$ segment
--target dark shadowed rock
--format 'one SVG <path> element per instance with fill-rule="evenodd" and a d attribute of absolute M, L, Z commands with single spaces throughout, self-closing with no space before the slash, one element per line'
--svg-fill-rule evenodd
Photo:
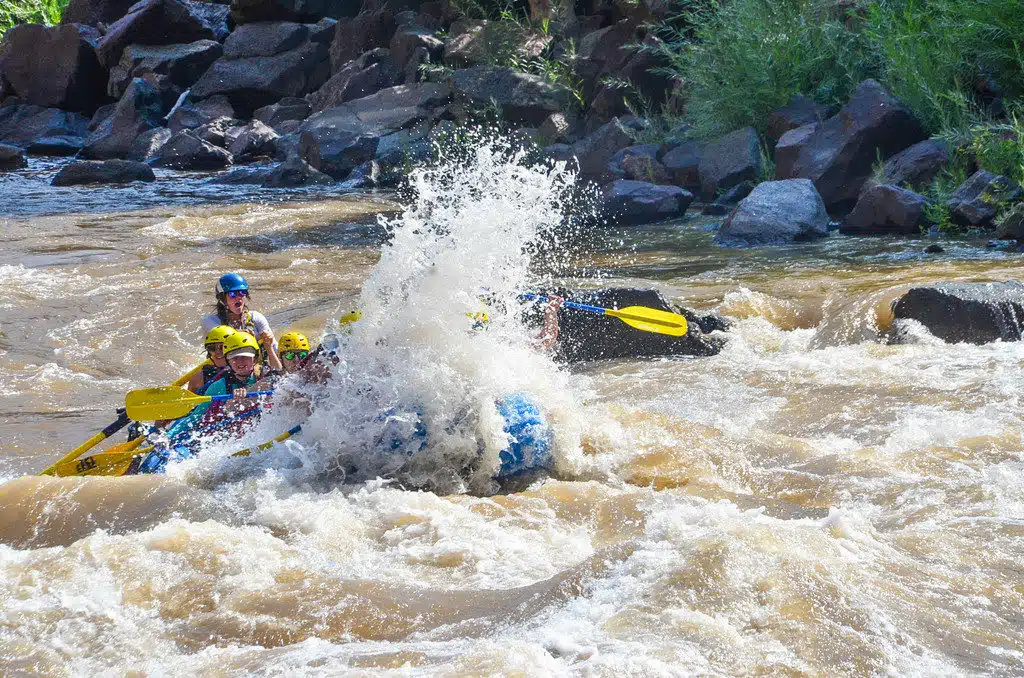
<path fill-rule="evenodd" d="M 361 4 L 360 0 L 231 0 L 231 14 L 237 24 L 266 21 L 281 21 L 314 22 L 325 17 L 336 19 L 355 16 L 359 12 Z"/>
<path fill-rule="evenodd" d="M 835 212 L 845 212 L 853 205 L 878 156 L 884 159 L 924 139 L 925 135 L 917 119 L 876 81 L 868 79 L 859 85 L 849 101 L 836 116 L 827 119 L 808 133 L 792 136 L 806 130 L 806 126 L 792 130 L 783 136 L 779 143 L 788 142 L 783 153 L 776 152 L 777 175 L 781 178 L 808 178 L 812 180 L 829 210 Z"/>
<path fill-rule="evenodd" d="M 853 209 L 841 223 L 840 232 L 850 235 L 887 234 L 920 234 L 921 228 L 925 221 L 925 210 L 927 203 L 925 197 L 907 189 L 889 185 L 876 185 L 864 192 Z"/>
<path fill-rule="evenodd" d="M 511 54 L 524 61 L 540 56 L 552 40 L 551 36 L 536 34 L 525 32 L 521 34 L 510 32 L 505 22 L 469 19 L 460 19 L 452 24 L 444 43 L 444 62 L 454 68 L 467 68 L 488 63 L 494 53 Z"/>
<path fill-rule="evenodd" d="M 660 146 L 656 144 L 635 144 L 617 152 L 607 166 L 608 171 L 613 177 L 658 184 L 672 184 L 668 172 L 657 160 L 657 156 Z"/>
<path fill-rule="evenodd" d="M 28 163 L 24 153 L 21 149 L 10 145 L 0 144 L 0 171 L 9 171 L 27 167 Z"/>
<path fill-rule="evenodd" d="M 265 186 L 280 188 L 290 188 L 311 185 L 326 185 L 334 183 L 333 178 L 316 170 L 299 157 L 293 156 L 272 170 L 270 177 L 265 181 Z"/>
<path fill-rule="evenodd" d="M 693 199 L 693 195 L 677 186 L 661 186 L 639 181 L 625 180 L 616 180 L 602 189 L 601 211 L 613 224 L 631 225 L 649 223 L 682 216 Z"/>
<path fill-rule="evenodd" d="M 329 77 L 328 44 L 317 36 L 324 36 L 324 26 L 282 22 L 244 25 L 234 32 L 225 43 L 225 55 L 209 68 L 192 88 L 192 96 L 197 99 L 220 95 L 227 96 L 236 112 L 248 118 L 254 110 L 274 103 L 285 97 L 300 97 L 319 88 Z"/>
<path fill-rule="evenodd" d="M 107 89 L 108 95 L 119 99 L 133 78 L 142 77 L 148 73 L 166 75 L 174 85 L 183 89 L 190 87 L 223 52 L 221 45 L 214 40 L 201 40 L 188 44 L 160 45 L 130 45 L 124 49 L 120 61 L 111 70 Z"/>
<path fill-rule="evenodd" d="M 233 23 L 230 17 L 230 7 L 224 4 L 195 0 L 181 0 L 191 13 L 201 21 L 205 27 L 209 29 L 217 41 L 222 42 L 229 36 Z"/>
<path fill-rule="evenodd" d="M 240 167 L 215 177 L 209 180 L 209 183 L 225 185 L 265 185 L 270 179 L 272 172 L 271 168 L 261 167 Z"/>
<path fill-rule="evenodd" d="M 674 184 L 696 194 L 700 193 L 701 187 L 699 170 L 700 160 L 704 145 L 701 141 L 686 141 L 671 148 L 660 158 L 661 162 L 670 173 Z"/>
<path fill-rule="evenodd" d="M 434 63 L 439 62 L 444 49 L 444 43 L 436 37 L 434 30 L 413 24 L 406 24 L 398 28 L 390 40 L 389 46 L 392 58 L 399 67 L 404 69 L 418 49 L 422 48 L 429 57 L 430 61 Z"/>
<path fill-rule="evenodd" d="M 348 63 L 367 51 L 388 46 L 391 37 L 397 29 L 393 11 L 389 6 L 361 12 L 353 19 L 342 19 L 338 22 L 330 49 L 332 73 L 335 73 Z"/>
<path fill-rule="evenodd" d="M 727 246 L 748 246 L 774 244 L 811 239 L 827 235 L 829 219 L 823 201 L 810 180 L 802 179 L 762 182 L 742 201 L 726 220 L 715 238 L 716 243 Z"/>
<path fill-rule="evenodd" d="M 276 142 L 279 136 L 271 127 L 258 120 L 253 120 L 243 128 L 241 132 L 231 143 L 229 149 L 235 162 L 248 162 L 260 158 L 272 158 L 276 150 Z"/>
<path fill-rule="evenodd" d="M 314 113 L 357 99 L 369 96 L 381 90 L 402 84 L 404 74 L 391 58 L 389 50 L 380 49 L 366 54 L 348 63 L 338 71 L 316 91 L 306 97 Z"/>
<path fill-rule="evenodd" d="M 431 110 L 446 103 L 450 97 L 450 90 L 442 85 L 431 83 L 419 83 L 385 89 L 373 95 L 352 101 L 316 114 L 305 121 L 300 129 L 300 154 L 314 167 L 337 179 L 343 179 L 355 167 L 375 157 L 379 138 L 397 131 L 408 128 L 429 116 Z"/>
<path fill-rule="evenodd" d="M 187 131 L 177 133 L 164 145 L 150 161 L 151 165 L 186 170 L 213 170 L 222 169 L 232 163 L 232 157 L 229 152 L 200 139 Z"/>
<path fill-rule="evenodd" d="M 272 127 L 286 121 L 296 121 L 305 120 L 312 112 L 311 106 L 305 99 L 288 97 L 275 104 L 258 109 L 254 113 L 254 118 Z"/>
<path fill-rule="evenodd" d="M 106 75 L 97 59 L 95 50 L 76 25 L 64 25 L 49 27 L 32 24 L 20 24 L 8 30 L 0 46 L 0 75 L 8 84 L 8 94 L 12 93 L 28 104 L 83 112 L 91 115 L 102 101 Z"/>
<path fill-rule="evenodd" d="M 128 157 L 137 138 L 148 130 L 162 126 L 163 118 L 163 97 L 158 88 L 143 78 L 136 78 L 131 83 L 110 117 L 103 121 L 85 140 L 81 154 L 83 158 L 96 159 L 123 158 Z"/>
<path fill-rule="evenodd" d="M 88 131 L 92 131 L 97 127 L 112 114 L 116 107 L 116 102 L 99 106 L 89 122 Z"/>
<path fill-rule="evenodd" d="M 130 8 L 130 12 L 110 26 L 97 47 L 97 55 L 101 64 L 110 69 L 117 64 L 124 49 L 131 44 L 162 45 L 191 43 L 199 40 L 214 39 L 214 33 L 179 0 L 142 0 Z"/>
<path fill-rule="evenodd" d="M 89 120 L 80 114 L 26 104 L 0 107 L 0 142 L 20 148 L 25 149 L 37 141 L 48 138 L 63 137 L 79 138 L 79 146 L 88 131 Z"/>
<path fill-rule="evenodd" d="M 942 283 L 927 287 L 913 288 L 893 303 L 893 313 L 897 322 L 909 319 L 921 323 L 936 337 L 950 343 L 962 343 L 982 344 L 998 340 L 1017 341 L 1021 339 L 1024 322 L 1024 284 L 1015 281 L 1000 283 Z"/>
<path fill-rule="evenodd" d="M 339 184 L 339 188 L 348 190 L 369 189 L 375 188 L 380 186 L 381 171 L 380 165 L 374 160 L 369 160 L 352 169 L 344 181 Z"/>
<path fill-rule="evenodd" d="M 454 91 L 481 105 L 495 104 L 500 108 L 503 118 L 510 122 L 535 126 L 541 124 L 550 113 L 562 111 L 569 106 L 570 94 L 565 87 L 553 85 L 540 77 L 506 68 L 478 66 L 468 69 L 457 70 L 451 77 L 451 84 Z"/>
<path fill-rule="evenodd" d="M 792 97 L 787 105 L 771 113 L 767 120 L 767 130 L 766 135 L 769 141 L 773 146 L 787 132 L 807 124 L 824 121 L 829 111 L 823 106 L 801 94 L 797 94 Z"/>
<path fill-rule="evenodd" d="M 749 127 L 734 131 L 724 136 L 708 142 L 700 154 L 699 169 L 702 197 L 706 200 L 713 200 L 719 191 L 728 189 L 744 181 L 755 180 L 762 170 L 762 162 L 759 141 L 755 130 Z"/>
<path fill-rule="evenodd" d="M 147 161 L 153 157 L 171 137 L 173 133 L 169 128 L 155 128 L 145 132 L 136 138 L 129 153 L 129 159 L 142 162 Z"/>
<path fill-rule="evenodd" d="M 235 137 L 228 138 L 228 132 L 234 128 L 243 129 L 245 124 L 243 121 L 232 118 L 221 117 L 197 127 L 193 131 L 193 135 L 211 144 L 224 148 L 228 147 Z"/>
<path fill-rule="evenodd" d="M 1008 240 L 1024 240 L 1024 203 L 1018 203 L 1005 214 L 1000 217 L 996 222 L 997 234 L 997 239 Z"/>
<path fill-rule="evenodd" d="M 617 118 L 599 127 L 596 131 L 572 145 L 572 150 L 579 162 L 580 174 L 586 177 L 601 177 L 607 175 L 607 164 L 619 150 L 632 145 L 632 139 L 624 130 L 624 123 Z"/>
<path fill-rule="evenodd" d="M 751 181 L 745 181 L 728 190 L 711 203 L 705 204 L 702 210 L 703 215 L 722 216 L 730 214 L 735 207 L 745 198 L 750 194 L 755 186 L 755 182 Z"/>
<path fill-rule="evenodd" d="M 63 167 L 51 181 L 52 186 L 68 186 L 86 184 L 128 183 L 136 181 L 150 182 L 155 181 L 155 176 L 151 168 L 144 163 L 129 160 L 114 159 L 105 161 L 81 161 L 72 163 Z"/>
<path fill-rule="evenodd" d="M 938 140 L 928 139 L 915 144 L 891 157 L 883 167 L 884 182 L 897 186 L 907 186 L 918 191 L 928 186 L 934 178 L 951 161 L 946 144 Z"/>
<path fill-rule="evenodd" d="M 99 23 L 108 24 L 114 22 L 124 16 L 138 0 L 70 0 L 61 18 L 61 24 L 83 24 L 93 26 Z"/>
<path fill-rule="evenodd" d="M 1005 177 L 982 170 L 979 170 L 954 191 L 947 203 L 952 221 L 963 226 L 986 226 L 992 223 L 1001 204 L 1018 199 L 1022 195 L 1021 187 Z"/>
<path fill-rule="evenodd" d="M 56 156 L 70 156 L 77 155 L 81 150 L 84 144 L 84 137 L 73 135 L 57 135 L 40 137 L 32 141 L 25 149 L 29 155 Z"/>
<path fill-rule="evenodd" d="M 559 340 L 557 346 L 557 356 L 562 361 L 572 363 L 609 359 L 638 358 L 672 355 L 708 356 L 718 354 L 724 342 L 705 337 L 700 329 L 702 325 L 714 326 L 713 318 L 701 318 L 668 302 L 660 293 L 654 290 L 618 288 L 599 290 L 557 290 L 556 292 L 575 302 L 608 308 L 624 308 L 635 305 L 682 314 L 688 321 L 687 335 L 676 337 L 637 330 L 614 318 L 562 307 L 559 311 Z"/>
<path fill-rule="evenodd" d="M 580 58 L 588 59 L 598 62 L 602 67 L 602 72 L 620 71 L 632 55 L 627 46 L 636 42 L 637 25 L 635 21 L 623 20 L 607 27 L 584 35 L 579 42 L 577 53 Z"/>
<path fill-rule="evenodd" d="M 549 115 L 538 127 L 538 140 L 541 145 L 548 145 L 554 143 L 567 143 L 578 140 L 576 133 L 578 122 L 574 117 L 562 112 L 556 112 Z"/>

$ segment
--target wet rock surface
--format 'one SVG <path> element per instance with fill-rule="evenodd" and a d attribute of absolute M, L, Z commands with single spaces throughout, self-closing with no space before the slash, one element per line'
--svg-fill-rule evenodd
<path fill-rule="evenodd" d="M 941 283 L 933 286 L 913 288 L 893 303 L 893 313 L 896 320 L 913 320 L 923 325 L 932 335 L 949 343 L 983 344 L 998 340 L 1007 341 L 1020 341 L 1024 327 L 1024 285 L 1016 280 L 1003 283 Z M 894 338 L 898 343 L 901 339 L 898 333 Z"/>
<path fill-rule="evenodd" d="M 100 183 L 129 183 L 135 181 L 153 182 L 156 178 L 152 169 L 144 163 L 130 160 L 113 159 L 105 161 L 83 161 L 71 163 L 60 170 L 51 182 L 53 186 L 67 186 Z"/>

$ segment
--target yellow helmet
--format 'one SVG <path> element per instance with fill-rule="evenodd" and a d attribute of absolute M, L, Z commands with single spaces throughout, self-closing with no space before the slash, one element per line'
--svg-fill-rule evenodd
<path fill-rule="evenodd" d="M 344 325 L 355 322 L 361 319 L 362 315 L 361 311 L 357 309 L 349 312 L 343 315 L 339 319 L 339 324 Z"/>
<path fill-rule="evenodd" d="M 236 333 L 235 329 L 227 325 L 218 325 L 208 332 L 204 341 L 204 346 L 207 345 L 219 343 L 224 343 L 226 338 Z"/>
<path fill-rule="evenodd" d="M 310 351 L 310 344 L 306 336 L 298 332 L 288 332 L 281 337 L 278 343 L 278 352 L 303 350 Z"/>
<path fill-rule="evenodd" d="M 260 348 L 258 342 L 252 335 L 244 331 L 238 331 L 228 336 L 224 342 L 224 353 L 226 358 L 248 355 L 255 358 L 260 354 Z"/>

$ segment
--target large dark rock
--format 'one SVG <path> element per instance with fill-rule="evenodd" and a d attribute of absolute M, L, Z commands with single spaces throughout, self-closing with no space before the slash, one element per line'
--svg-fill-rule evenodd
<path fill-rule="evenodd" d="M 160 127 L 151 129 L 143 133 L 135 140 L 129 153 L 129 159 L 141 162 L 147 161 L 154 157 L 173 135 L 173 133 L 170 129 Z"/>
<path fill-rule="evenodd" d="M 24 153 L 20 148 L 4 144 L 0 144 L 0 171 L 9 171 L 27 167 L 28 163 Z"/>
<path fill-rule="evenodd" d="M 737 205 L 750 194 L 755 186 L 754 181 L 745 181 L 733 187 L 717 198 L 713 202 L 705 204 L 702 209 L 702 214 L 707 215 L 722 216 L 730 214 Z"/>
<path fill-rule="evenodd" d="M 345 65 L 317 90 L 306 97 L 314 113 L 357 99 L 369 96 L 381 90 L 402 84 L 404 76 L 401 68 L 391 59 L 389 50 L 378 49 L 367 53 Z"/>
<path fill-rule="evenodd" d="M 337 19 L 345 17 L 354 17 L 360 10 L 362 0 L 231 0 L 231 14 L 238 25 L 263 21 L 281 21 L 314 22 L 326 17 Z"/>
<path fill-rule="evenodd" d="M 26 149 L 37 141 L 56 138 L 67 139 L 77 139 L 79 148 L 88 130 L 89 120 L 80 114 L 52 108 L 47 108 L 26 104 L 0 107 L 0 142 L 20 148 Z"/>
<path fill-rule="evenodd" d="M 669 149 L 659 160 L 671 175 L 675 184 L 695 194 L 700 193 L 701 187 L 699 169 L 701 156 L 704 146 L 703 142 L 693 141 L 686 141 Z"/>
<path fill-rule="evenodd" d="M 81 153 L 82 158 L 93 159 L 124 158 L 129 156 L 137 138 L 150 129 L 161 127 L 163 122 L 164 108 L 163 96 L 157 87 L 145 79 L 135 78 L 131 83 L 109 118 L 105 119 L 85 140 Z"/>
<path fill-rule="evenodd" d="M 234 24 L 230 17 L 230 9 L 227 5 L 197 0 L 181 0 L 191 13 L 201 21 L 211 32 L 217 41 L 222 42 L 228 37 Z"/>
<path fill-rule="evenodd" d="M 431 83 L 418 83 L 385 89 L 375 94 L 320 112 L 306 120 L 300 129 L 300 154 L 315 168 L 337 179 L 344 179 L 353 168 L 375 157 L 379 138 L 397 131 L 408 128 L 429 116 L 432 109 L 444 105 L 450 98 L 450 90 L 442 85 Z"/>
<path fill-rule="evenodd" d="M 387 47 L 396 27 L 394 12 L 390 7 L 386 7 L 360 12 L 355 18 L 339 20 L 330 49 L 332 73 L 336 73 L 347 64 L 369 50 Z"/>
<path fill-rule="evenodd" d="M 202 40 L 187 44 L 161 45 L 130 45 L 124 49 L 120 61 L 111 69 L 107 90 L 110 96 L 119 99 L 127 88 L 132 79 L 151 73 L 167 76 L 171 83 L 182 89 L 190 87 L 223 53 L 223 49 L 219 43 L 213 40 Z"/>
<path fill-rule="evenodd" d="M 637 23 L 629 20 L 622 20 L 615 24 L 587 34 L 580 39 L 576 55 L 580 58 L 592 60 L 602 65 L 601 73 L 619 71 L 633 55 L 628 46 L 637 41 Z"/>
<path fill-rule="evenodd" d="M 124 16 L 138 0 L 70 0 L 61 18 L 61 24 L 82 24 L 94 26 L 100 23 L 107 24 L 114 22 Z"/>
<path fill-rule="evenodd" d="M 285 98 L 277 103 L 255 110 L 253 117 L 271 127 L 275 127 L 281 123 L 288 121 L 298 121 L 305 120 L 313 112 L 311 106 L 304 98 Z"/>
<path fill-rule="evenodd" d="M 328 45 L 324 37 L 330 34 L 330 19 L 323 24 L 298 24 L 292 23 L 250 24 L 239 28 L 227 39 L 224 56 L 213 64 L 192 88 L 192 96 L 201 99 L 217 95 L 227 96 L 236 111 L 244 117 L 250 117 L 254 110 L 271 104 L 285 97 L 299 97 L 318 89 L 329 77 Z"/>
<path fill-rule="evenodd" d="M 771 113 L 767 120 L 767 129 L 766 136 L 771 144 L 775 145 L 786 132 L 808 124 L 823 121 L 827 116 L 828 110 L 823 106 L 801 94 L 797 94 L 791 98 L 787 105 Z"/>
<path fill-rule="evenodd" d="M 925 222 L 925 209 L 928 203 L 925 197 L 912 191 L 895 186 L 882 184 L 874 186 L 863 193 L 853 209 L 841 223 L 840 232 L 849 235 L 895 234 L 920 234 L 922 226 Z"/>
<path fill-rule="evenodd" d="M 293 156 L 273 169 L 263 184 L 269 187 L 282 188 L 291 188 L 310 185 L 326 185 L 334 183 L 333 178 L 316 170 L 298 156 Z"/>
<path fill-rule="evenodd" d="M 917 191 L 928 186 L 934 178 L 951 160 L 946 144 L 938 140 L 928 139 L 915 144 L 893 156 L 885 162 L 883 169 L 884 182 L 896 186 L 907 186 Z M 865 187 L 869 186 L 870 181 L 865 183 Z"/>
<path fill-rule="evenodd" d="M 659 144 L 635 144 L 617 152 L 607 166 L 609 173 L 616 178 L 632 180 L 664 185 L 672 183 L 670 175 L 663 165 L 656 159 L 660 148 Z"/>
<path fill-rule="evenodd" d="M 628 225 L 651 223 L 682 216 L 693 199 L 693 195 L 683 189 L 676 186 L 655 185 L 650 183 L 622 179 L 613 182 L 602 189 L 601 213 L 613 224 Z"/>
<path fill-rule="evenodd" d="M 272 128 L 258 120 L 253 120 L 243 128 L 241 132 L 231 143 L 228 149 L 231 153 L 235 162 L 248 162 L 260 158 L 273 158 L 276 151 L 276 142 L 279 136 Z"/>
<path fill-rule="evenodd" d="M 615 119 L 600 127 L 595 131 L 572 145 L 572 151 L 578 161 L 580 174 L 586 177 L 600 178 L 608 176 L 607 165 L 619 150 L 632 145 L 632 139 L 626 132 L 622 121 Z"/>
<path fill-rule="evenodd" d="M 229 152 L 200 139 L 186 130 L 171 137 L 169 141 L 154 155 L 150 162 L 153 166 L 166 167 L 184 170 L 215 170 L 222 169 L 232 163 L 232 157 Z"/>
<path fill-rule="evenodd" d="M 533 126 L 541 124 L 551 113 L 561 111 L 569 106 L 571 95 L 565 87 L 551 84 L 541 77 L 505 68 L 477 66 L 472 68 L 456 70 L 450 79 L 453 90 L 479 105 L 495 104 L 500 108 L 503 118 L 509 122 Z"/>
<path fill-rule="evenodd" d="M 1021 187 L 1005 177 L 982 170 L 979 170 L 954 191 L 947 203 L 952 221 L 963 226 L 981 227 L 990 225 L 995 217 L 1001 204 L 1018 199 L 1022 193 Z"/>
<path fill-rule="evenodd" d="M 737 130 L 707 143 L 700 153 L 699 170 L 702 197 L 706 200 L 713 200 L 719 191 L 728 189 L 745 181 L 755 180 L 762 170 L 762 161 L 758 136 L 754 129 L 749 127 Z"/>
<path fill-rule="evenodd" d="M 608 308 L 624 308 L 635 305 L 682 314 L 688 319 L 688 332 L 680 338 L 638 330 L 614 318 L 564 307 L 559 310 L 559 339 L 557 345 L 557 355 L 560 360 L 570 363 L 576 363 L 607 359 L 623 359 L 675 355 L 708 356 L 718 354 L 723 342 L 705 337 L 699 328 L 703 319 L 668 302 L 659 292 L 652 290 L 621 288 L 611 288 L 596 291 L 572 290 L 557 290 L 558 293 L 575 302 Z"/>
<path fill-rule="evenodd" d="M 1003 215 L 996 221 L 997 233 L 997 238 L 1001 240 L 1015 240 L 1019 241 L 1024 240 L 1024 202 L 1017 204 Z"/>
<path fill-rule="evenodd" d="M 209 143 L 226 149 L 237 138 L 238 134 L 244 129 L 245 125 L 243 121 L 231 118 L 221 117 L 197 127 L 193 131 L 193 135 Z M 234 132 L 237 127 L 238 133 Z"/>
<path fill-rule="evenodd" d="M 418 49 L 424 50 L 431 62 L 435 63 L 439 62 L 444 49 L 444 42 L 437 38 L 434 30 L 415 24 L 406 24 L 399 27 L 391 38 L 389 45 L 392 58 L 398 66 L 404 70 Z"/>
<path fill-rule="evenodd" d="M 832 212 L 841 213 L 852 207 L 878 156 L 884 159 L 924 139 L 925 135 L 917 119 L 876 81 L 866 80 L 860 84 L 849 101 L 838 114 L 811 128 L 806 125 L 787 132 L 778 142 L 786 150 L 776 153 L 776 171 L 779 178 L 807 178 L 813 181 L 827 208 Z"/>
<path fill-rule="evenodd" d="M 0 79 L 7 80 L 7 93 L 16 95 L 25 103 L 45 107 L 52 107 L 92 114 L 102 101 L 106 74 L 100 65 L 93 47 L 77 25 L 64 25 L 49 27 L 33 24 L 20 24 L 8 30 L 0 47 Z"/>
<path fill-rule="evenodd" d="M 63 167 L 51 181 L 52 186 L 67 186 L 98 183 L 130 183 L 136 181 L 150 182 L 155 181 L 155 176 L 151 168 L 144 163 L 128 160 L 113 159 L 105 161 L 81 161 L 72 163 Z"/>
<path fill-rule="evenodd" d="M 913 288 L 893 303 L 893 313 L 897 323 L 902 320 L 914 320 L 925 326 L 933 336 L 950 343 L 982 344 L 998 340 L 1017 341 L 1021 339 L 1024 325 L 1024 285 L 1016 280 L 1002 283 L 942 283 L 927 287 Z"/>
<path fill-rule="evenodd" d="M 131 44 L 161 45 L 191 43 L 196 41 L 215 38 L 213 31 L 185 5 L 177 0 L 142 0 L 130 8 L 129 13 L 110 26 L 100 41 L 96 51 L 101 64 L 110 69 L 117 64 L 124 49 Z"/>
<path fill-rule="evenodd" d="M 802 179 L 762 182 L 745 198 L 729 216 L 714 239 L 718 244 L 729 246 L 746 246 L 776 244 L 827 236 L 829 219 L 823 201 L 810 180 Z"/>

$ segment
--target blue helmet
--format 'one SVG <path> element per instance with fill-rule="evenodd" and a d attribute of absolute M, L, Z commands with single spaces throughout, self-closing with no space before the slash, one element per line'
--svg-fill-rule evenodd
<path fill-rule="evenodd" d="M 227 292 L 242 290 L 248 291 L 249 287 L 247 282 L 244 277 L 236 273 L 228 273 L 220 277 L 216 285 L 216 293 L 218 296 Z"/>

